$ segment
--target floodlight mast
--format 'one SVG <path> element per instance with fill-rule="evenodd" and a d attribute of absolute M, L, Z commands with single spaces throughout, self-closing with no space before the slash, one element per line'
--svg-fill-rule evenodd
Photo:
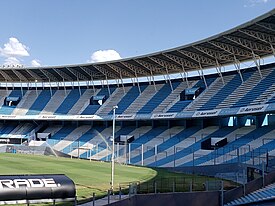
<path fill-rule="evenodd" d="M 112 142 L 112 150 L 111 165 L 111 189 L 113 193 L 114 185 L 114 154 L 115 150 L 114 152 L 115 148 L 115 119 L 116 115 L 115 117 L 115 112 L 118 107 L 117 105 L 115 106 L 113 106 L 113 127 Z"/>

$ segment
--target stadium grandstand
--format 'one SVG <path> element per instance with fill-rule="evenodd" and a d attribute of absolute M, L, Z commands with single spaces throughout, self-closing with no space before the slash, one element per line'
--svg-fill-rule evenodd
<path fill-rule="evenodd" d="M 208 166 L 215 166 L 233 164 L 243 164 L 258 169 L 265 165 L 265 170 L 272 170 L 275 165 L 275 58 L 275 9 L 263 15 L 230 30 L 197 42 L 172 49 L 137 57 L 107 62 L 60 66 L 20 68 L 6 67 L 0 69 L 0 133 L 1 151 L 7 151 L 27 153 L 31 151 L 21 145 L 44 146 L 50 147 L 52 152 L 66 156 L 107 161 L 111 160 L 111 146 L 113 137 L 115 142 L 115 161 L 127 164 L 172 168 L 184 171 L 191 168 L 193 172 Z M 112 123 L 115 119 L 115 136 L 112 137 Z M 236 203 L 228 201 L 228 206 Z M 245 201 L 252 201 L 248 196 Z M 45 152 L 38 149 L 38 153 Z"/>

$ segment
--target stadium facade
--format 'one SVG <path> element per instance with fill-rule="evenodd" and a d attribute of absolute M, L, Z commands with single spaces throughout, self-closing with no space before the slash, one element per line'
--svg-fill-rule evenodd
<path fill-rule="evenodd" d="M 11 65 L 0 68 L 0 92 L 1 100 L 0 117 L 1 121 L 0 138 L 3 151 L 32 152 L 11 144 L 49 145 L 53 152 L 75 157 L 110 161 L 110 145 L 112 133 L 113 107 L 117 105 L 116 114 L 115 150 L 116 161 L 131 164 L 167 167 L 195 166 L 232 163 L 244 163 L 256 166 L 265 162 L 272 166 L 275 153 L 275 63 L 263 64 L 265 58 L 275 58 L 275 9 L 251 21 L 225 32 L 197 42 L 176 48 L 143 56 L 101 63 L 29 68 L 21 68 Z M 243 68 L 241 65 L 248 62 L 254 65 Z M 228 65 L 235 69 L 229 71 L 223 71 Z M 216 72 L 206 74 L 215 68 Z"/>

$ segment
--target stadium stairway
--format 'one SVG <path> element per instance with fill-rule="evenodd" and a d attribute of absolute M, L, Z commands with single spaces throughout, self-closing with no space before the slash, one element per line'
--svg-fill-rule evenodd
<path fill-rule="evenodd" d="M 89 105 L 91 97 L 96 95 L 98 92 L 99 91 L 95 91 L 92 89 L 87 89 L 80 97 L 77 102 L 73 105 L 71 109 L 69 110 L 68 115 L 74 115 L 81 114 L 82 110 L 83 112 L 82 108 Z"/>
<path fill-rule="evenodd" d="M 236 155 L 236 147 L 239 148 L 240 152 L 240 154 L 248 149 L 249 145 L 244 145 L 240 147 L 238 145 L 236 146 L 235 145 L 228 147 L 230 148 L 228 153 L 225 152 L 226 149 L 218 149 L 214 152 L 210 150 L 208 150 L 209 152 L 203 157 L 203 155 L 196 155 L 195 153 L 195 159 L 201 158 L 205 160 L 201 165 L 210 165 L 214 163 L 216 164 L 220 164 L 223 163 L 231 158 L 230 154 L 231 155 L 233 156 Z M 250 126 L 252 127 L 245 127 L 237 128 L 232 132 L 225 136 L 223 137 L 226 138 L 228 143 L 234 142 L 235 141 L 241 137 L 245 135 L 246 135 L 254 130 L 255 130 L 255 126 Z M 202 153 L 206 150 L 203 150 L 201 149 L 197 152 Z"/>
<path fill-rule="evenodd" d="M 11 115 L 25 115 L 28 111 L 32 105 L 35 101 L 39 94 L 40 94 L 41 90 L 37 91 L 32 90 L 28 90 L 25 94 L 24 96 L 16 107 L 13 111 Z"/>
<path fill-rule="evenodd" d="M 182 92 L 188 87 L 186 82 L 180 82 L 179 85 L 174 85 L 176 86 L 172 92 L 153 110 L 153 113 L 162 113 L 167 111 L 167 108 L 170 108 L 174 102 L 175 99 L 179 99 L 180 97 L 181 92 Z"/>
<path fill-rule="evenodd" d="M 146 155 L 142 157 L 145 159 L 148 155 L 148 153 L 151 154 L 151 152 L 155 153 L 155 148 L 166 141 L 167 139 L 171 139 L 172 138 L 181 132 L 185 128 L 181 127 L 174 127 L 167 129 L 154 138 L 149 139 L 148 141 L 143 144 L 143 151 L 144 149 L 143 155 Z M 142 147 L 141 145 L 133 150 L 131 149 L 130 154 L 131 152 L 131 163 L 136 164 L 137 164 L 138 161 L 141 162 L 141 152 L 138 153 L 133 151 L 142 151 Z M 129 147 L 132 148 L 132 144 Z"/>
<path fill-rule="evenodd" d="M 242 83 L 240 76 L 237 73 L 231 80 L 224 85 L 220 85 L 221 89 L 212 96 L 211 97 L 209 100 L 198 108 L 200 110 L 208 110 L 215 109 L 217 105 L 219 105 L 222 101 L 226 99 L 228 95 L 229 95 L 241 85 Z M 241 75 L 243 76 L 243 80 L 244 82 L 249 79 L 249 78 L 252 74 L 252 72 L 245 72 Z M 211 88 L 212 90 L 215 88 Z"/>
<path fill-rule="evenodd" d="M 85 89 L 72 89 L 66 97 L 58 108 L 54 113 L 55 114 L 68 114 L 68 113 L 74 105 L 79 99 L 81 95 L 82 94 L 87 90 Z"/>
<path fill-rule="evenodd" d="M 132 86 L 128 91 L 120 100 L 117 104 L 118 108 L 116 110 L 116 114 L 121 114 L 134 102 L 136 98 L 140 95 L 138 86 Z M 148 85 L 141 85 L 140 87 L 140 91 L 141 93 L 146 89 Z M 110 111 L 109 114 L 112 114 L 112 111 Z"/>
<path fill-rule="evenodd" d="M 17 125 L 17 127 L 12 130 L 12 131 L 8 134 L 12 136 L 13 135 L 26 135 L 32 131 L 35 127 L 35 125 L 31 123 L 21 123 Z"/>
<path fill-rule="evenodd" d="M 225 206 L 229 206 L 246 205 L 257 205 L 257 203 L 260 203 L 266 201 L 275 200 L 275 183 L 274 183 L 255 191 L 240 198 L 232 201 L 226 204 L 223 205 Z M 262 203 L 261 205 L 263 205 Z M 269 203 L 268 205 L 270 205 Z"/>
<path fill-rule="evenodd" d="M 188 100 L 180 101 L 180 94 L 175 98 L 174 98 L 172 102 L 164 109 L 164 112 L 180 112 L 188 106 L 193 100 Z M 190 82 L 189 83 L 189 87 L 193 88 L 198 85 L 198 82 L 200 81 L 192 81 Z M 186 82 L 186 86 L 185 90 L 187 88 L 187 84 Z"/>
<path fill-rule="evenodd" d="M 12 90 L 0 90 L 0 105 L 3 105 L 4 103 L 5 98 L 9 96 L 10 96 L 10 94 Z"/>
<path fill-rule="evenodd" d="M 112 113 L 113 106 L 119 105 L 118 104 L 131 89 L 131 87 L 123 87 L 125 88 L 119 87 L 121 88 L 117 88 L 101 107 L 98 111 L 97 114 L 98 115 L 109 115 L 107 114 Z"/>
<path fill-rule="evenodd" d="M 91 155 L 96 154 L 96 147 L 95 149 L 96 144 L 93 144 L 93 141 L 92 141 L 97 135 L 102 133 L 104 131 L 105 127 L 98 127 L 97 129 L 93 128 L 92 128 L 85 133 L 73 142 L 68 146 L 61 151 L 72 156 L 84 158 L 88 158 L 90 155 L 88 150 L 91 149 Z M 83 149 L 78 149 L 78 148 L 82 148 Z M 89 154 L 89 156 L 86 155 Z"/>
<path fill-rule="evenodd" d="M 145 164 L 148 165 L 153 164 L 157 165 L 157 161 L 163 159 L 167 158 L 168 156 L 176 154 L 177 152 L 187 148 L 187 153 L 180 158 L 178 159 L 173 159 L 173 161 L 168 162 L 165 164 L 160 166 L 165 167 L 176 167 L 184 161 L 188 161 L 189 155 L 193 156 L 192 155 L 193 152 L 191 146 L 195 144 L 196 142 L 217 131 L 219 127 L 215 126 L 213 126 L 202 129 L 198 127 L 193 127 L 185 129 L 183 135 L 179 137 L 179 141 L 178 142 L 174 141 L 174 144 L 167 148 L 166 144 L 164 141 L 163 145 L 158 146 L 157 150 L 164 151 L 158 155 L 154 158 L 149 158 L 145 159 Z"/>
<path fill-rule="evenodd" d="M 7 137 L 17 126 L 17 124 L 15 123 L 11 123 L 7 124 L 4 124 L 0 129 L 0 137 Z"/>
<path fill-rule="evenodd" d="M 107 97 L 107 101 L 102 105 L 92 105 L 88 104 L 86 108 L 84 110 L 84 106 L 81 110 L 80 113 L 84 115 L 89 115 L 98 114 L 96 113 L 100 112 L 101 108 L 108 100 L 110 95 L 112 95 L 116 92 L 116 88 L 114 87 L 109 87 L 109 89 L 105 87 L 104 87 L 100 89 L 96 95 L 100 96 L 105 95 Z"/>
<path fill-rule="evenodd" d="M 132 151 L 136 150 L 137 152 L 137 150 L 141 151 L 141 145 L 146 143 L 150 141 L 150 140 L 157 139 L 157 141 L 163 141 L 163 138 L 156 138 L 162 136 L 160 135 L 165 133 L 167 129 L 166 127 L 151 128 L 151 127 L 145 127 L 138 129 L 136 129 L 133 133 L 129 133 L 135 136 L 135 140 L 130 144 L 131 156 L 133 155 L 134 157 L 135 153 Z M 118 152 L 121 153 L 123 152 L 123 149 L 122 149 Z M 129 148 L 126 149 L 129 151 Z M 132 164 L 131 160 L 130 161 Z"/>
<path fill-rule="evenodd" d="M 155 86 L 153 85 L 148 85 L 140 95 L 136 98 L 128 108 L 124 110 L 124 113 L 127 114 L 133 114 L 138 112 L 144 105 L 148 103 L 148 102 L 152 97 L 154 95 L 165 85 L 162 84 L 156 84 Z"/>
<path fill-rule="evenodd" d="M 177 130 L 176 132 L 174 128 L 168 129 L 158 136 L 162 137 L 161 136 L 167 137 L 163 139 L 159 137 L 160 141 L 156 142 L 154 140 L 155 138 L 145 143 L 144 146 L 145 150 L 143 156 L 145 162 L 147 158 L 153 157 L 155 154 L 155 149 L 157 146 L 157 153 L 159 153 L 166 152 L 169 148 L 173 148 L 175 144 L 192 135 L 200 129 L 196 128 L 193 128 L 185 129 L 182 127 Z M 136 156 L 130 155 L 132 156 L 131 163 L 136 164 L 140 163 L 142 158 L 141 155 Z"/>
<path fill-rule="evenodd" d="M 235 155 L 227 158 L 221 157 L 223 156 L 230 153 L 237 154 L 238 147 L 239 148 L 240 148 L 244 146 L 248 146 L 253 140 L 258 138 L 264 135 L 273 130 L 272 128 L 258 128 L 260 129 L 255 129 L 242 136 L 236 140 L 231 142 L 230 142 L 223 147 L 220 148 L 216 150 L 211 151 L 210 153 L 194 160 L 194 164 L 193 162 L 189 162 L 185 164 L 181 165 L 183 166 L 200 165 L 206 165 L 206 161 L 213 162 L 214 160 L 212 159 L 216 158 L 219 159 L 215 162 L 218 163 L 227 163 L 238 162 L 239 158 Z M 231 157 L 234 156 L 232 157 L 236 157 L 234 158 Z"/>
<path fill-rule="evenodd" d="M 125 134 L 129 135 L 133 135 L 135 139 L 132 143 L 131 141 L 131 147 L 130 149 L 135 148 L 135 149 L 142 145 L 136 142 L 143 141 L 148 141 L 154 137 L 156 136 L 153 136 L 161 133 L 166 130 L 163 128 L 159 128 L 153 129 L 149 126 L 143 126 L 145 127 L 135 128 L 133 126 L 132 130 L 128 134 L 124 129 L 123 134 L 121 131 L 120 134 L 126 135 Z M 120 145 L 120 146 L 116 152 L 116 156 L 118 154 L 122 156 L 125 156 L 120 154 L 126 153 L 125 152 L 125 150 L 130 151 L 129 150 L 129 148 L 127 148 L 125 149 L 125 145 L 121 144 Z M 101 157 L 102 160 L 110 159 L 111 158 L 111 154 L 105 151 L 105 153 L 101 153 L 95 156 L 100 157 Z M 125 158 L 121 158 L 117 157 L 118 158 L 122 161 L 124 162 L 127 161 Z M 120 135 L 119 134 L 116 133 L 116 136 Z M 130 146 L 126 146 L 128 147 Z M 150 136 L 147 136 L 148 135 Z"/>
<path fill-rule="evenodd" d="M 208 101 L 222 86 L 222 82 L 221 78 L 206 78 L 206 81 L 209 81 L 208 86 L 206 89 L 203 80 L 199 80 L 193 87 L 194 88 L 198 87 L 204 89 L 202 93 L 186 107 L 185 106 L 184 111 L 192 111 L 196 110 Z M 225 82 L 227 81 L 225 80 L 224 80 Z"/>
<path fill-rule="evenodd" d="M 253 73 L 252 74 L 249 78 L 240 85 L 231 93 L 221 102 L 215 107 L 218 108 L 226 108 L 231 107 L 241 98 L 248 93 L 248 88 L 251 88 L 255 86 L 261 79 L 258 72 L 256 71 L 249 71 Z"/>
<path fill-rule="evenodd" d="M 46 104 L 43 109 L 39 114 L 42 115 L 53 115 L 54 113 L 61 104 L 64 99 L 65 99 L 66 95 L 65 91 L 63 90 L 52 90 L 52 95 L 49 100 Z M 47 99 L 46 100 L 47 102 Z"/>
<path fill-rule="evenodd" d="M 58 128 L 56 132 L 55 130 L 55 133 L 51 135 L 51 140 L 55 140 L 59 141 L 63 139 L 71 133 L 75 128 L 71 126 L 62 126 L 59 130 Z M 57 127 L 59 127 L 58 125 Z"/>
<path fill-rule="evenodd" d="M 75 136 L 75 138 L 71 140 L 69 140 L 70 142 L 61 150 L 60 151 L 64 153 L 69 154 L 73 156 L 81 155 L 83 152 L 84 151 L 80 151 L 79 148 L 85 148 L 83 147 L 89 148 L 87 147 L 91 148 L 92 144 L 90 144 L 91 139 L 96 135 L 95 130 L 95 129 L 91 127 L 91 126 L 81 132 L 83 133 L 78 136 Z M 103 131 L 104 128 L 100 127 L 97 131 L 99 132 Z"/>
<path fill-rule="evenodd" d="M 234 156 L 226 162 L 224 163 L 241 162 L 253 165 L 261 165 L 261 161 L 266 161 L 266 157 L 267 153 L 272 156 L 272 152 L 275 148 L 275 144 L 274 133 L 275 128 L 270 127 L 266 127 L 262 129 L 266 129 L 265 134 L 264 134 L 256 139 L 255 139 L 249 143 L 249 150 L 245 150 L 245 152 L 239 152 L 239 157 Z"/>
<path fill-rule="evenodd" d="M 6 106 L 2 104 L 2 107 L 0 109 L 0 114 L 7 115 L 8 115 L 12 114 L 13 110 L 17 107 L 13 106 Z M 20 90 L 14 89 L 16 90 L 12 90 L 9 94 L 9 92 L 7 93 L 9 97 L 20 97 L 22 99 L 26 92 L 26 90 Z M 4 100 L 5 98 L 6 97 L 8 96 L 4 96 Z M 6 92 L 1 92 L 4 93 Z"/>
<path fill-rule="evenodd" d="M 36 115 L 40 114 L 40 113 L 44 108 L 50 100 L 51 98 L 51 94 L 50 90 L 42 90 L 41 92 L 27 112 L 26 115 Z M 52 93 L 53 95 L 56 91 L 54 88 L 52 91 Z"/>
<path fill-rule="evenodd" d="M 194 152 L 198 151 L 201 147 L 201 142 L 211 137 L 215 137 L 224 136 L 234 131 L 236 129 L 234 128 L 222 128 L 204 137 L 200 140 L 189 146 L 181 149 L 180 151 L 176 151 L 175 154 L 169 155 L 166 157 L 148 165 L 149 166 L 163 166 L 169 163 L 173 163 L 172 162 L 184 157 L 185 155 L 189 155 L 193 153 Z M 191 153 L 190 152 L 191 150 Z"/>
<path fill-rule="evenodd" d="M 115 137 L 117 137 L 121 135 L 128 135 L 135 130 L 135 127 L 124 127 L 122 128 L 121 128 L 115 132 Z M 111 159 L 111 155 L 108 149 L 106 149 L 102 151 L 97 155 L 101 156 L 101 160 L 105 160 L 106 161 Z M 109 139 L 108 138 L 109 144 L 110 145 L 112 145 L 112 141 Z"/>
<path fill-rule="evenodd" d="M 233 107 L 239 107 L 246 106 L 254 102 L 254 104 L 263 103 L 265 102 L 261 102 L 261 99 L 258 100 L 257 98 L 261 96 L 263 97 L 263 95 L 268 88 L 271 87 L 275 80 L 275 70 L 271 71 L 265 70 L 263 71 L 268 71 L 268 75 L 260 81 L 260 82 L 247 92 L 248 93 L 241 98 L 240 97 L 239 101 L 234 104 Z"/>
<path fill-rule="evenodd" d="M 51 125 L 47 127 L 41 132 L 46 133 L 52 134 L 51 135 L 52 138 L 57 132 L 63 128 L 63 125 L 55 124 L 53 125 Z"/>
<path fill-rule="evenodd" d="M 141 114 L 147 113 L 146 114 L 153 112 L 153 110 L 161 104 L 173 91 L 171 89 L 170 84 L 164 84 L 164 85 L 149 101 L 136 113 Z M 173 82 L 172 84 L 173 88 L 175 88 L 181 83 L 179 82 Z"/>
<path fill-rule="evenodd" d="M 79 138 L 84 134 L 90 129 L 91 129 L 91 125 L 84 125 L 71 129 L 71 131 L 66 129 L 67 135 L 63 138 L 57 143 L 53 146 L 53 148 L 59 151 L 61 151 L 65 148 L 69 146 L 73 142 Z M 65 132 L 62 134 L 66 134 Z M 68 131 L 70 131 L 69 133 Z"/>

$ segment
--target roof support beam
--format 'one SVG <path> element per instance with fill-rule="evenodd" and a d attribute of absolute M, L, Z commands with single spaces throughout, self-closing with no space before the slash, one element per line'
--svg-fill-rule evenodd
<path fill-rule="evenodd" d="M 262 44 L 260 44 L 256 42 L 250 41 L 246 39 L 242 38 L 235 37 L 231 36 L 225 36 L 224 38 L 228 39 L 228 40 L 233 42 L 251 51 L 256 52 L 254 51 L 265 52 L 270 52 L 270 47 Z"/>
<path fill-rule="evenodd" d="M 234 58 L 229 54 L 230 55 L 226 55 L 220 52 L 218 52 L 212 49 L 206 48 L 208 47 L 198 46 L 194 46 L 192 47 L 203 53 L 215 59 L 216 59 L 221 62 L 227 62 L 234 61 Z"/>
<path fill-rule="evenodd" d="M 126 93 L 124 85 L 122 75 L 120 70 L 120 78 L 122 86 L 124 93 L 125 94 Z"/>
<path fill-rule="evenodd" d="M 29 73 L 29 75 L 33 77 L 33 79 L 38 81 L 42 81 L 42 79 L 35 73 L 31 70 L 30 69 L 26 69 L 27 73 Z"/>
<path fill-rule="evenodd" d="M 259 23 L 254 23 L 257 25 L 261 27 L 269 30 L 275 32 L 275 25 L 270 23 L 258 22 Z"/>
<path fill-rule="evenodd" d="M 77 78 L 80 79 L 85 80 L 86 78 L 83 74 L 74 69 L 75 68 L 66 67 L 67 70 L 71 73 Z"/>
<path fill-rule="evenodd" d="M 28 81 L 26 77 L 24 76 L 19 72 L 13 69 L 11 69 L 13 73 L 17 76 L 20 82 L 23 80 L 23 81 L 27 82 Z"/>
<path fill-rule="evenodd" d="M 239 31 L 249 36 L 261 41 L 266 43 L 270 45 L 270 44 L 274 45 L 275 40 L 275 36 L 273 35 L 269 35 L 265 33 L 244 29 L 243 29 L 239 30 Z"/>
<path fill-rule="evenodd" d="M 201 67 L 200 61 L 199 63 L 201 74 L 200 74 L 198 69 L 198 72 L 199 74 L 203 80 L 206 87 L 207 89 L 208 87 L 208 86 L 204 75 L 202 65 Z"/>
<path fill-rule="evenodd" d="M 203 80 L 206 87 L 207 89 L 208 87 L 208 86 L 204 75 L 202 66 L 200 60 L 204 60 L 202 61 L 207 62 L 207 59 L 205 58 L 200 57 L 197 55 L 193 53 L 179 50 L 177 51 L 184 55 L 192 59 L 198 63 L 199 65 L 199 66 L 201 73 L 200 73 L 198 69 L 198 72 L 199 74 Z M 211 60 L 211 64 L 213 64 L 212 60 Z M 210 64 L 210 61 L 208 61 L 209 62 Z M 209 58 L 208 60 L 210 60 Z"/>
<path fill-rule="evenodd" d="M 80 97 L 82 95 L 81 90 L 79 79 L 77 76 L 78 88 Z"/>
<path fill-rule="evenodd" d="M 166 57 L 180 65 L 184 65 L 185 68 L 195 69 L 195 70 L 199 68 L 199 65 L 194 63 L 195 62 L 190 61 L 186 59 L 184 59 L 178 56 L 171 54 L 165 53 L 161 54 Z M 182 70 L 180 69 L 179 69 L 180 71 Z"/>
<path fill-rule="evenodd" d="M 167 77 L 170 85 L 171 91 L 174 91 L 173 86 L 171 82 L 171 80 L 167 67 L 166 69 Z"/>
<path fill-rule="evenodd" d="M 65 96 L 67 96 L 67 91 L 65 85 L 65 81 L 63 77 L 62 81 L 63 79 L 63 85 Z"/>
<path fill-rule="evenodd" d="M 182 66 L 182 70 L 184 74 L 184 77 L 182 76 L 182 72 L 180 72 L 181 76 L 184 82 L 185 80 L 186 82 L 188 89 L 190 85 L 189 84 L 188 78 L 188 74 L 185 69 L 183 64 Z"/>
<path fill-rule="evenodd" d="M 67 81 L 73 81 L 72 77 L 71 77 L 67 74 L 61 70 L 59 69 L 54 69 L 56 68 L 52 69 L 61 77 L 64 82 L 65 82 L 65 78 L 66 80 Z"/>
<path fill-rule="evenodd" d="M 91 71 L 92 70 L 86 69 L 88 68 L 82 67 L 80 65 L 80 69 L 82 70 L 90 76 L 90 80 L 92 83 L 93 91 L 95 95 L 95 91 L 96 92 L 94 83 L 93 74 Z"/>
<path fill-rule="evenodd" d="M 138 87 L 139 92 L 141 95 L 141 91 L 139 82 L 136 70 L 135 71 L 135 76 Z"/>
<path fill-rule="evenodd" d="M 241 80 L 243 84 L 243 77 L 241 73 L 240 66 L 240 62 L 234 55 L 235 60 L 234 65 L 241 79 Z"/>
<path fill-rule="evenodd" d="M 221 71 L 221 66 L 217 59 L 216 60 L 216 69 L 222 81 L 223 85 L 225 85 L 224 79 Z"/>
<path fill-rule="evenodd" d="M 154 79 L 154 74 L 153 72 L 155 71 L 159 73 L 162 73 L 163 75 L 163 70 L 159 68 L 156 68 L 156 66 L 144 61 L 145 60 L 141 60 L 137 59 L 135 61 L 139 63 L 141 65 L 148 69 L 150 70 L 148 71 L 150 71 L 154 86 L 156 93 L 157 91 L 157 90 Z"/>
<path fill-rule="evenodd" d="M 262 73 L 260 67 L 260 57 L 255 55 L 253 51 L 252 52 L 253 56 L 253 60 L 257 68 L 261 79 L 263 78 Z"/>
<path fill-rule="evenodd" d="M 11 70 L 19 80 L 20 83 L 21 81 L 21 77 L 20 72 L 18 75 L 18 72 L 12 69 Z"/>
<path fill-rule="evenodd" d="M 275 50 L 272 44 L 270 44 L 270 46 L 272 50 L 273 55 L 275 58 Z"/>
<path fill-rule="evenodd" d="M 260 68 L 260 62 L 256 61 L 261 58 L 260 57 L 260 56 L 255 54 L 254 51 L 255 50 L 260 51 L 269 52 L 270 48 L 266 46 L 261 45 L 250 41 L 234 37 L 227 37 L 229 40 L 242 46 L 248 48 L 246 49 L 250 49 L 253 57 L 253 60 L 258 70 L 260 76 L 262 79 L 262 74 Z"/>
<path fill-rule="evenodd" d="M 132 64 L 125 61 L 121 61 L 123 62 L 119 62 L 134 73 L 134 72 L 138 72 L 136 73 L 146 76 L 150 75 L 150 73 L 148 69 L 146 68 L 137 66 Z"/>
<path fill-rule="evenodd" d="M 109 67 L 116 72 L 116 73 L 121 74 L 121 78 L 122 76 L 123 75 L 131 78 L 131 77 L 135 76 L 133 74 L 124 69 L 124 70 L 121 68 L 113 64 L 107 64 L 108 68 Z"/>
<path fill-rule="evenodd" d="M 252 56 L 250 52 L 244 49 L 242 49 L 238 47 L 232 46 L 232 45 L 219 42 L 215 41 L 213 41 L 209 42 L 209 43 L 216 47 L 225 51 L 232 55 L 236 55 L 247 58 L 251 58 Z"/>
<path fill-rule="evenodd" d="M 122 69 L 116 66 L 111 64 L 107 64 L 107 65 L 118 73 L 119 73 L 120 79 L 121 80 L 124 93 L 125 94 L 126 93 L 125 90 L 123 82 L 122 70 Z M 132 74 L 128 73 L 129 72 L 125 71 L 123 73 L 129 77 L 132 77 Z"/>
<path fill-rule="evenodd" d="M 107 76 L 107 80 L 109 76 L 110 77 L 111 77 L 115 79 L 119 79 L 120 78 L 117 74 L 117 72 L 111 72 L 104 67 L 100 65 L 93 65 L 94 69 L 95 68 L 105 76 L 105 80 Z"/>
<path fill-rule="evenodd" d="M 139 82 L 138 77 L 137 73 L 145 75 L 148 75 L 146 76 L 150 75 L 150 73 L 141 68 L 126 62 L 122 62 L 120 63 L 129 69 L 134 72 L 136 79 L 137 80 L 140 94 L 141 94 L 140 86 L 138 80 Z"/>
<path fill-rule="evenodd" d="M 170 64 L 163 60 L 155 57 L 147 57 L 149 58 L 153 61 L 160 65 L 161 67 L 162 65 L 165 69 L 166 73 L 166 78 L 167 78 L 171 88 L 171 91 L 175 90 L 173 88 L 169 74 L 168 68 L 170 69 L 174 68 L 172 69 L 176 69 L 180 70 L 179 69 L 175 67 L 171 64 Z"/>
<path fill-rule="evenodd" d="M 137 62 L 143 66 L 151 71 L 156 72 L 162 74 L 166 73 L 165 72 L 164 70 L 163 72 L 163 67 L 161 67 L 157 66 L 145 61 L 140 59 L 136 59 Z M 153 57 L 147 57 L 152 60 L 151 58 Z"/>
<path fill-rule="evenodd" d="M 54 81 L 58 82 L 58 79 L 51 73 L 44 69 L 39 69 L 47 78 L 48 79 L 50 80 L 51 79 Z"/>
<path fill-rule="evenodd" d="M 38 92 L 37 85 L 37 81 L 35 81 L 36 94 L 36 97 L 38 97 Z"/>
<path fill-rule="evenodd" d="M 110 87 L 109 89 L 108 75 L 114 77 L 114 79 L 119 79 L 119 77 L 117 77 L 114 73 L 110 73 L 107 69 L 103 67 L 98 65 L 94 65 L 94 67 L 104 75 L 105 75 L 105 78 L 106 82 L 109 95 L 110 96 L 111 96 Z"/>
<path fill-rule="evenodd" d="M 20 82 L 21 94 L 22 98 L 24 95 L 22 84 L 22 82 L 20 78 Z"/>
<path fill-rule="evenodd" d="M 8 88 L 7 79 L 5 79 L 6 87 L 6 93 L 8 93 Z"/>
<path fill-rule="evenodd" d="M 197 54 L 197 53 L 187 51 L 183 50 L 176 50 L 185 56 L 187 56 L 189 58 L 193 59 L 195 61 L 200 63 L 200 68 L 201 66 L 201 64 L 206 64 L 208 66 L 213 66 L 215 65 L 215 61 L 213 59 L 205 57 L 205 56 Z"/>
<path fill-rule="evenodd" d="M 49 78 L 50 93 L 52 98 L 53 94 L 52 91 L 51 82 Z"/>
<path fill-rule="evenodd" d="M 108 81 L 107 75 L 105 76 L 106 78 L 106 82 L 109 95 L 110 97 L 111 95 L 111 94 Z"/>
<path fill-rule="evenodd" d="M 13 81 L 11 77 L 10 76 L 6 74 L 7 73 L 2 70 L 0 70 L 0 73 L 7 82 L 8 79 L 11 83 Z"/>

